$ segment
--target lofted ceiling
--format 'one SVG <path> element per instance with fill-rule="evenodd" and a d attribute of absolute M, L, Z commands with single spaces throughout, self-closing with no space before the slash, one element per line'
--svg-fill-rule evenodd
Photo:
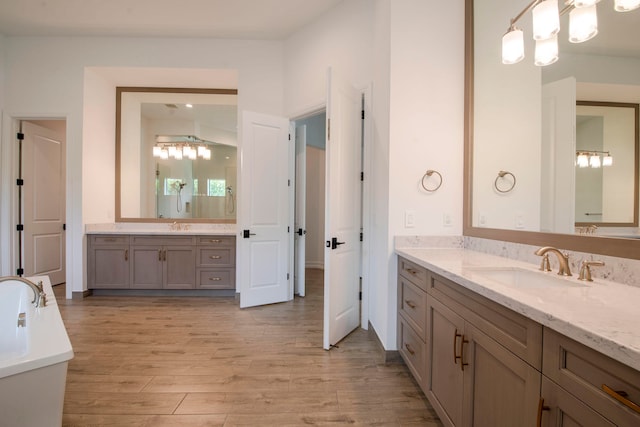
<path fill-rule="evenodd" d="M 0 34 L 7 36 L 114 36 L 137 37 L 198 37 L 282 40 L 312 21 L 343 0 L 0 0 Z"/>

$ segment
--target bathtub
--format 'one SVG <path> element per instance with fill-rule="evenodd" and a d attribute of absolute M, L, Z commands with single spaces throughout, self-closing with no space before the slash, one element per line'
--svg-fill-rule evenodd
<path fill-rule="evenodd" d="M 47 306 L 36 308 L 32 302 L 34 296 L 31 288 L 24 284 L 16 281 L 8 281 L 0 283 L 0 427 L 37 426 L 60 426 L 62 421 L 62 413 L 68 361 L 73 357 L 73 351 L 60 314 L 48 276 L 28 278 L 34 282 L 42 281 L 47 298 Z M 20 313 L 24 313 L 24 326 L 18 326 Z"/>

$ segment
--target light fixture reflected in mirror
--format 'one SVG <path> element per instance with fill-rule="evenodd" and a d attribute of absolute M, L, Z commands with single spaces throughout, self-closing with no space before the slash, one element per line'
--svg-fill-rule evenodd
<path fill-rule="evenodd" d="M 211 160 L 211 150 L 206 146 L 216 144 L 213 142 L 204 140 L 192 135 L 180 135 L 164 136 L 160 135 L 156 137 L 156 142 L 152 149 L 153 157 L 158 157 L 164 159 L 172 158 L 179 160 L 186 158 L 191 160 L 195 160 L 199 157 L 207 160 Z"/>
<path fill-rule="evenodd" d="M 533 21 L 533 38 L 536 42 L 534 64 L 540 66 L 550 65 L 558 60 L 557 47 L 557 35 L 560 29 L 560 17 L 570 11 L 569 38 L 570 43 L 581 43 L 589 40 L 598 34 L 598 22 L 596 5 L 601 0 L 568 0 L 564 2 L 565 6 L 561 11 L 558 7 L 558 0 L 532 0 L 515 18 L 511 19 L 509 28 L 502 39 L 502 63 L 507 64 L 515 64 L 524 58 L 523 32 L 515 27 L 516 22 L 531 9 Z M 626 12 L 640 8 L 640 0 L 615 0 L 614 9 L 620 12 Z"/>
<path fill-rule="evenodd" d="M 592 168 L 599 168 L 602 166 L 611 166 L 613 163 L 613 158 L 609 152 L 605 151 L 583 151 L 581 150 L 576 152 L 576 166 L 583 168 L 590 166 Z"/>

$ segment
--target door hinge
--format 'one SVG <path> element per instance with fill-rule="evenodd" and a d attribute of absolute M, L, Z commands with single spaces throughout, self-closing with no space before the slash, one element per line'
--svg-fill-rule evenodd
<path fill-rule="evenodd" d="M 331 122 L 330 121 L 330 117 L 327 121 L 327 140 L 330 140 L 330 133 L 331 125 L 330 127 Z"/>
<path fill-rule="evenodd" d="M 360 291 L 359 294 L 359 300 L 362 301 L 362 291 Z"/>
<path fill-rule="evenodd" d="M 21 276 L 24 274 L 24 269 L 22 268 L 18 268 L 16 271 L 16 275 Z"/>
<path fill-rule="evenodd" d="M 290 226 L 288 226 L 287 229 L 287 233 L 290 233 Z"/>
<path fill-rule="evenodd" d="M 24 184 L 24 180 L 19 178 L 19 179 L 16 180 L 16 185 L 19 186 L 23 186 Z"/>
<path fill-rule="evenodd" d="M 365 118 L 365 111 L 364 108 L 361 112 L 361 117 L 363 121 Z"/>
<path fill-rule="evenodd" d="M 16 229 L 18 231 L 24 231 L 24 225 L 22 224 L 17 224 Z"/>
<path fill-rule="evenodd" d="M 287 280 L 291 279 L 290 278 L 290 274 L 288 272 L 287 274 Z"/>
<path fill-rule="evenodd" d="M 18 132 L 16 136 L 18 140 L 24 140 L 24 133 L 20 132 Z"/>
<path fill-rule="evenodd" d="M 360 232 L 360 237 L 359 235 L 360 239 L 360 242 L 363 242 L 363 232 Z"/>
<path fill-rule="evenodd" d="M 291 135 L 289 132 L 288 136 L 288 140 L 291 141 Z"/>
<path fill-rule="evenodd" d="M 361 172 L 360 176 L 360 180 L 363 181 L 364 181 L 364 172 Z"/>
<path fill-rule="evenodd" d="M 64 223 L 62 227 L 63 230 L 66 231 L 66 223 Z"/>
<path fill-rule="evenodd" d="M 288 187 L 292 186 L 291 185 L 291 181 L 292 180 L 288 179 Z"/>

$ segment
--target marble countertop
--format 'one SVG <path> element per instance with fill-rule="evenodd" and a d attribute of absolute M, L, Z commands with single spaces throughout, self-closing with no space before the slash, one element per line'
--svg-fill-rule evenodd
<path fill-rule="evenodd" d="M 537 322 L 577 341 L 635 369 L 640 371 L 640 288 L 597 279 L 592 282 L 577 281 L 577 272 L 571 277 L 560 277 L 555 272 L 540 272 L 535 265 L 464 249 L 396 248 L 396 253 L 428 269 Z M 480 270 L 492 267 L 524 269 L 552 279 L 565 280 L 567 286 L 549 287 L 542 286 L 520 287 L 504 284 L 486 277 Z M 558 263 L 552 260 L 552 267 Z"/>
<path fill-rule="evenodd" d="M 85 230 L 86 234 L 130 234 L 159 235 L 235 235 L 237 231 L 237 224 L 212 224 L 198 223 L 188 224 L 180 223 L 176 225 L 169 223 L 110 223 L 106 224 L 89 224 L 85 225 Z"/>

